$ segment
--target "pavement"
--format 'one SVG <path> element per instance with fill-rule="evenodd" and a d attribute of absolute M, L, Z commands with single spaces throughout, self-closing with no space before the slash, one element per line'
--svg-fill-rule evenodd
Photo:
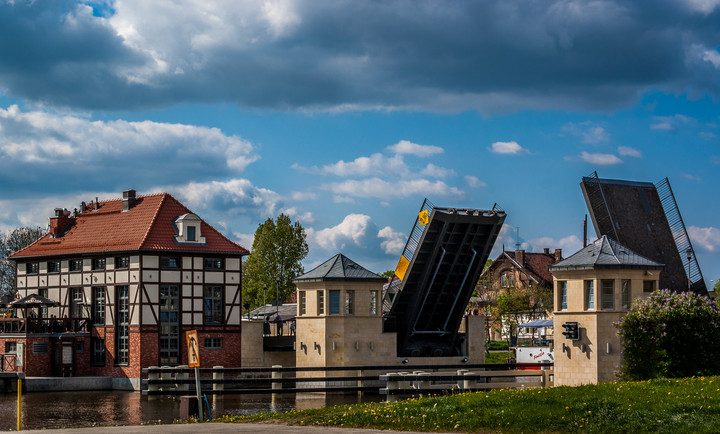
<path fill-rule="evenodd" d="M 386 434 L 399 431 L 352 428 L 341 428 L 310 426 L 292 426 L 268 423 L 207 423 L 199 424 L 177 424 L 155 425 L 75 428 L 44 430 L 23 430 L 24 433 L 40 433 L 45 434 L 55 432 L 66 434 L 76 434 L 107 433 L 111 434 L 160 433 L 240 433 L 275 434 L 283 433 L 294 434 Z M 403 431 L 402 434 L 420 434 L 417 432 Z"/>

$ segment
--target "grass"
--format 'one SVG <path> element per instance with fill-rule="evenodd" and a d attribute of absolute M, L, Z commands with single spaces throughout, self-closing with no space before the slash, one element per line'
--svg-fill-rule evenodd
<path fill-rule="evenodd" d="M 485 363 L 490 364 L 503 364 L 507 363 L 507 358 L 515 358 L 514 352 L 510 351 L 505 351 L 503 352 L 494 352 L 485 354 Z"/>
<path fill-rule="evenodd" d="M 602 433 L 611 432 L 708 433 L 720 431 L 720 377 L 695 377 L 684 379 L 667 379 L 642 382 L 620 382 L 586 386 L 520 390 L 508 389 L 466 394 L 430 397 L 406 400 L 393 403 L 366 403 L 276 414 L 262 414 L 247 416 L 225 416 L 215 420 L 226 422 L 251 422 L 270 421 L 294 425 L 330 426 L 400 430 L 462 432 L 581 432 Z"/>
<path fill-rule="evenodd" d="M 500 340 L 490 340 L 487 345 L 489 351 L 490 350 L 507 350 L 509 349 L 509 345 L 508 341 Z"/>

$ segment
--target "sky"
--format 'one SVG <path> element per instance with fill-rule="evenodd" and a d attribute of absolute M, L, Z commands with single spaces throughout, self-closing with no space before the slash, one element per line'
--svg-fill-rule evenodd
<path fill-rule="evenodd" d="M 566 257 L 582 247 L 583 220 L 587 211 L 579 185 L 583 176 L 654 182 L 669 178 L 704 275 L 711 286 L 720 275 L 720 105 L 720 0 L 603 0 L 505 1 L 182 0 L 50 1 L 0 0 L 0 231 L 22 226 L 45 226 L 55 207 L 76 208 L 82 201 L 115 199 L 132 187 L 140 195 L 168 191 L 211 225 L 250 250 L 257 225 L 284 212 L 306 228 L 309 248 L 305 271 L 340 252 L 376 273 L 394 268 L 425 197 L 437 206 L 490 209 L 497 203 L 508 215 L 492 255 L 519 245 L 529 251 L 562 248 Z"/>

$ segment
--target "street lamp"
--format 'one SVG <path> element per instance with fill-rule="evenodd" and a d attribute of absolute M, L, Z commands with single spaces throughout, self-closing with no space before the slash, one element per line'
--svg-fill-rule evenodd
<path fill-rule="evenodd" d="M 691 248 L 688 248 L 686 252 L 687 256 L 688 264 L 688 274 L 687 272 L 688 278 L 688 289 L 690 292 L 691 288 L 692 283 L 690 279 L 691 269 L 692 251 Z"/>

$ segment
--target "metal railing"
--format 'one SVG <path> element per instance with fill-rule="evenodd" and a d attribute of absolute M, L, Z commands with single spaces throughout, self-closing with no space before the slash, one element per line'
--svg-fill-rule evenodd
<path fill-rule="evenodd" d="M 0 318 L 0 333 L 32 334 L 51 333 L 86 333 L 88 330 L 89 318 Z"/>

